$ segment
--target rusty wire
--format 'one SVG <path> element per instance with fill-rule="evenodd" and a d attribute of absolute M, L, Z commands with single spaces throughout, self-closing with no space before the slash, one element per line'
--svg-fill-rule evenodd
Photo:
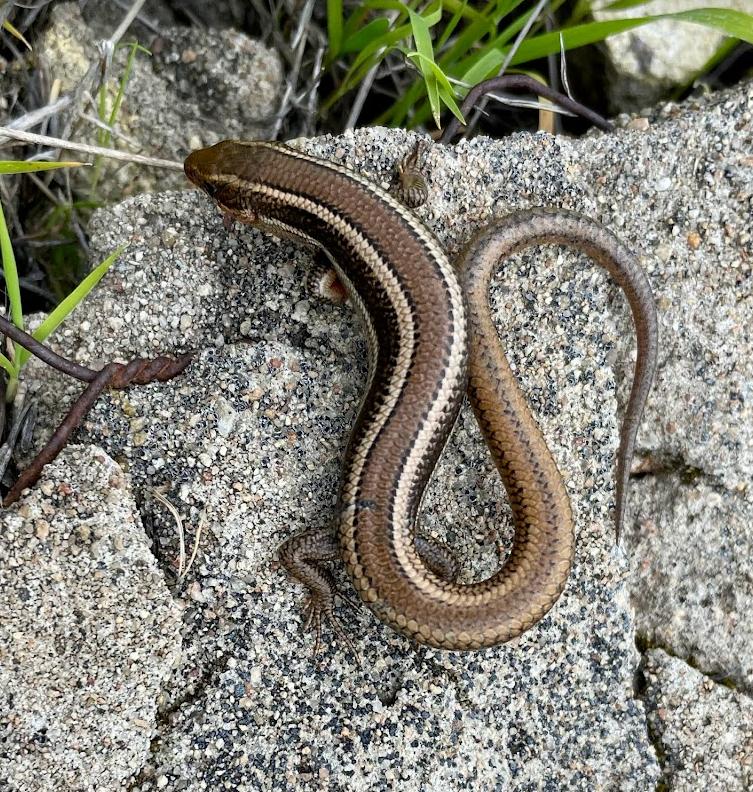
<path fill-rule="evenodd" d="M 132 384 L 142 385 L 157 381 L 163 382 L 176 376 L 186 368 L 193 356 L 188 354 L 175 358 L 160 356 L 154 358 L 137 358 L 126 363 L 110 363 L 97 371 L 70 361 L 56 353 L 0 316 L 0 331 L 8 336 L 44 362 L 65 374 L 89 383 L 86 388 L 74 403 L 65 417 L 42 450 L 37 454 L 5 496 L 3 506 L 7 506 L 18 500 L 23 490 L 31 486 L 38 480 L 45 465 L 54 460 L 67 443 L 71 435 L 80 425 L 85 416 L 105 388 L 122 389 Z"/>

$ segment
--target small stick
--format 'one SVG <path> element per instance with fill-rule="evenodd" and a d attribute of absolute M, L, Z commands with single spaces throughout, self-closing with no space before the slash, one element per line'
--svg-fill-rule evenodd
<path fill-rule="evenodd" d="M 146 384 L 156 381 L 167 381 L 183 371 L 192 359 L 192 355 L 185 355 L 175 358 L 160 356 L 152 359 L 138 358 L 126 363 L 109 363 L 99 371 L 77 364 L 55 353 L 44 345 L 0 315 L 0 330 L 44 362 L 66 374 L 89 384 L 73 405 L 49 441 L 23 472 L 3 500 L 3 506 L 7 506 L 16 501 L 24 489 L 34 484 L 38 479 L 44 466 L 55 459 L 105 388 L 123 389 L 131 384 Z"/>
<path fill-rule="evenodd" d="M 99 372 L 71 361 L 59 355 L 24 331 L 14 325 L 4 317 L 0 315 L 0 333 L 9 337 L 45 363 L 67 375 L 85 382 L 92 382 L 97 376 Z"/>
<path fill-rule="evenodd" d="M 18 500 L 23 490 L 33 485 L 38 479 L 44 466 L 54 460 L 68 441 L 71 434 L 98 398 L 101 392 L 108 384 L 112 375 L 112 367 L 117 364 L 110 364 L 103 368 L 74 403 L 66 416 L 48 442 L 22 473 L 3 499 L 3 506 L 6 507 Z"/>
<path fill-rule="evenodd" d="M 138 358 L 125 364 L 117 363 L 110 363 L 103 367 L 89 383 L 87 387 L 72 406 L 67 415 L 48 442 L 23 472 L 3 500 L 3 506 L 8 506 L 19 498 L 23 490 L 31 486 L 38 480 L 44 466 L 55 459 L 105 388 L 123 389 L 131 384 L 146 384 L 156 381 L 165 381 L 182 372 L 192 359 L 192 355 L 184 355 L 178 358 L 170 358 L 162 356 L 152 359 Z"/>
<path fill-rule="evenodd" d="M 461 107 L 461 112 L 465 118 L 477 101 L 483 96 L 491 92 L 501 90 L 528 90 L 555 103 L 565 110 L 585 118 L 604 131 L 613 131 L 613 125 L 599 114 L 562 93 L 526 75 L 505 75 L 483 81 L 472 87 L 468 92 Z M 453 115 L 438 142 L 449 145 L 460 126 L 459 122 Z"/>

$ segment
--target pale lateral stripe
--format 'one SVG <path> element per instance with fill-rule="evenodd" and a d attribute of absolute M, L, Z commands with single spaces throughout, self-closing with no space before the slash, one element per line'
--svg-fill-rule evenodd
<path fill-rule="evenodd" d="M 362 185 L 386 203 L 402 217 L 424 246 L 438 268 L 451 296 L 452 317 L 455 328 L 447 367 L 444 373 L 438 397 L 431 406 L 426 420 L 421 424 L 400 476 L 390 522 L 398 560 L 410 580 L 430 596 L 439 599 L 444 596 L 444 589 L 434 581 L 434 576 L 423 565 L 417 566 L 414 560 L 418 556 L 406 553 L 406 548 L 413 548 L 409 510 L 418 468 L 425 456 L 453 393 L 465 387 L 460 378 L 467 343 L 465 328 L 465 308 L 458 279 L 444 253 L 424 226 L 398 201 L 364 177 L 338 165 L 311 157 L 290 148 L 289 155 L 333 170 Z M 396 375 L 390 388 L 391 398 L 385 401 L 371 426 L 363 433 L 362 441 L 354 451 L 353 462 L 343 489 L 352 495 L 357 489 L 373 444 L 389 418 L 403 391 L 413 351 L 416 320 L 389 261 L 385 261 L 358 230 L 321 205 L 295 194 L 255 184 L 254 191 L 273 196 L 287 204 L 300 207 L 320 218 L 340 231 L 357 250 L 361 251 L 365 262 L 377 275 L 395 310 L 400 330 L 400 342 Z M 369 347 L 375 357 L 377 346 L 376 335 L 372 321 L 337 260 L 331 259 L 364 320 L 369 337 Z M 275 219 L 269 225 L 278 226 L 299 237 L 304 236 L 319 248 L 323 247 L 318 241 Z M 375 368 L 373 359 L 369 367 L 368 393 L 373 383 Z M 351 528 L 353 509 L 344 504 Z"/>
<path fill-rule="evenodd" d="M 375 441 L 391 415 L 402 393 L 409 370 L 415 342 L 415 318 L 411 311 L 410 304 L 395 274 L 360 231 L 322 205 L 294 193 L 289 193 L 259 184 L 251 184 L 246 188 L 276 199 L 287 205 L 298 207 L 320 218 L 331 227 L 337 229 L 358 252 L 361 258 L 376 275 L 385 290 L 397 316 L 400 336 L 395 372 L 387 392 L 388 397 L 381 406 L 374 419 L 362 434 L 362 442 L 353 450 L 353 462 L 344 487 L 351 495 L 357 490 L 363 470 Z M 371 319 L 340 265 L 333 258 L 338 274 L 342 275 L 350 295 L 354 296 L 357 307 L 364 319 L 368 330 L 370 348 L 377 349 L 376 336 Z M 302 236 L 300 231 L 276 219 L 262 216 L 264 221 L 272 230 L 276 227 L 286 231 L 293 231 L 295 236 Z M 365 394 L 370 390 L 375 374 L 374 361 L 370 361 L 369 379 Z M 323 248 L 320 242 L 305 234 L 318 248 Z M 352 516 L 352 509 L 345 512 Z"/>
<path fill-rule="evenodd" d="M 268 148 L 279 153 L 281 147 L 285 148 L 285 155 L 322 167 L 342 175 L 351 181 L 359 183 L 371 194 L 375 195 L 384 203 L 401 216 L 428 251 L 440 270 L 445 281 L 458 287 L 451 291 L 460 293 L 457 277 L 444 252 L 434 237 L 417 217 L 403 204 L 392 195 L 366 177 L 344 166 L 305 153 L 284 144 L 261 141 L 246 142 L 238 141 L 244 145 Z"/>

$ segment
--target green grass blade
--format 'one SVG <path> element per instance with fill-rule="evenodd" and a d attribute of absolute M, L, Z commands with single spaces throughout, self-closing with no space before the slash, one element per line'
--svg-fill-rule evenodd
<path fill-rule="evenodd" d="M 418 52 L 407 52 L 405 56 L 417 64 L 422 75 L 435 124 L 439 129 L 441 109 L 439 98 L 439 94 L 438 85 L 435 77 L 429 68 L 425 58 Z"/>
<path fill-rule="evenodd" d="M 712 27 L 727 35 L 753 43 L 753 16 L 741 12 L 724 9 L 697 9 L 669 14 L 637 17 L 620 20 L 608 20 L 575 25 L 562 31 L 565 49 L 570 49 L 604 40 L 609 36 L 661 19 L 676 19 Z M 479 49 L 470 56 L 453 64 L 453 68 L 447 71 L 453 75 L 461 74 L 460 80 L 469 84 L 474 84 L 485 78 L 495 75 L 504 61 L 508 48 L 502 44 L 508 39 L 511 28 L 520 26 L 519 18 L 493 40 L 498 46 Z M 534 59 L 560 53 L 560 35 L 558 31 L 533 36 L 523 42 L 511 61 L 510 66 L 520 65 Z M 412 93 L 412 123 L 425 123 L 429 117 L 431 108 L 425 100 L 422 104 L 420 93 Z M 405 123 L 407 113 L 400 117 L 400 123 Z M 444 58 L 439 58 L 439 65 L 444 67 Z M 403 109 L 398 101 L 394 109 Z M 634 0 L 620 0 L 627 4 Z M 381 123 L 388 123 L 387 119 L 381 119 Z"/>
<path fill-rule="evenodd" d="M 7 20 L 2 22 L 2 28 L 4 29 L 14 37 L 20 41 L 26 46 L 29 51 L 33 51 L 32 47 L 20 31 Z"/>
<path fill-rule="evenodd" d="M 358 5 L 352 12 L 345 21 L 343 27 L 343 38 L 346 38 L 351 35 L 362 25 L 364 20 L 368 14 L 368 10 L 362 5 Z"/>
<path fill-rule="evenodd" d="M 431 37 L 430 27 L 441 19 L 441 6 L 434 14 L 423 16 L 409 9 L 409 18 L 413 37 L 416 47 L 416 52 L 405 55 L 416 62 L 423 77 L 426 85 L 427 94 L 436 126 L 439 128 L 440 124 L 441 107 L 439 97 L 439 90 L 435 70 L 431 67 L 435 66 L 433 47 Z"/>
<path fill-rule="evenodd" d="M 494 74 L 501 64 L 499 56 L 501 51 L 495 49 L 487 52 L 478 59 L 459 77 L 460 81 L 472 87 L 479 82 Z"/>
<path fill-rule="evenodd" d="M 410 34 L 410 25 L 404 24 L 390 31 L 380 38 L 376 38 L 368 43 L 354 61 L 347 74 L 354 72 L 376 54 L 380 60 L 388 50 L 392 48 L 400 41 L 407 38 Z"/>
<path fill-rule="evenodd" d="M 93 270 L 87 276 L 68 296 L 61 301 L 32 334 L 35 339 L 41 342 L 51 335 L 57 328 L 75 309 L 91 291 L 97 283 L 101 280 L 112 265 L 127 247 L 126 245 L 121 245 Z M 22 348 L 19 353 L 19 368 L 25 363 L 31 353 Z"/>
<path fill-rule="evenodd" d="M 404 15 L 408 12 L 408 8 L 402 0 L 366 0 L 363 5 L 371 10 L 385 10 L 396 11 Z"/>
<path fill-rule="evenodd" d="M 74 161 L 58 161 L 54 162 L 44 161 L 37 161 L 33 162 L 12 160 L 10 161 L 0 161 L 0 174 L 5 175 L 53 170 L 59 168 L 89 166 L 90 163 Z"/>
<path fill-rule="evenodd" d="M 343 5 L 342 0 L 327 0 L 328 55 L 328 60 L 332 62 L 341 52 L 341 47 L 343 39 Z"/>
<path fill-rule="evenodd" d="M 5 288 L 8 299 L 12 323 L 20 329 L 24 329 L 19 280 L 15 258 L 2 206 L 0 204 L 0 255 L 2 261 L 5 283 Z M 14 341 L 13 350 L 14 363 L 6 358 L 10 368 L 3 366 L 10 376 L 6 387 L 5 396 L 6 401 L 11 402 L 15 396 L 18 384 L 18 374 L 21 366 L 19 359 L 23 349 Z"/>
<path fill-rule="evenodd" d="M 599 21 L 576 26 L 561 31 L 565 49 L 572 49 L 600 41 L 609 36 L 635 28 L 660 19 L 667 19 L 690 22 L 719 30 L 723 34 L 737 38 L 753 44 L 753 16 L 735 10 L 706 8 L 680 12 L 616 20 Z M 509 65 L 515 65 L 559 52 L 560 48 L 560 31 L 533 36 L 523 42 Z M 500 65 L 504 58 L 504 51 L 500 51 Z"/>
<path fill-rule="evenodd" d="M 456 63 L 465 53 L 472 52 L 485 37 L 494 35 L 498 24 L 504 17 L 520 4 L 524 0 L 499 0 L 495 3 L 491 3 L 461 30 L 454 42 L 436 61 L 444 72 L 457 73 Z M 401 126 L 406 125 L 409 114 L 415 113 L 416 106 L 425 92 L 425 86 L 416 81 L 393 106 L 378 117 L 374 123 Z M 421 116 L 423 121 L 428 117 L 428 106 L 427 112 Z"/>
<path fill-rule="evenodd" d="M 479 42 L 485 37 L 494 35 L 501 20 L 515 9 L 524 0 L 506 0 L 497 5 L 486 19 L 480 19 L 468 25 L 459 35 L 448 51 L 442 54 L 439 63 L 446 70 L 450 70 L 451 66 L 478 47 Z M 487 41 L 484 46 L 489 46 Z"/>
<path fill-rule="evenodd" d="M 98 97 L 98 115 L 100 120 L 108 128 L 99 128 L 97 132 L 98 144 L 103 147 L 109 147 L 112 142 L 112 127 L 115 125 L 131 74 L 137 53 L 141 52 L 151 56 L 150 51 L 136 42 L 123 45 L 129 47 L 129 52 L 123 74 L 118 84 L 118 89 L 111 110 L 107 113 L 107 102 L 108 90 L 105 81 L 100 86 Z M 91 196 L 95 196 L 102 169 L 102 157 L 97 154 L 94 164 L 94 172 L 91 178 L 89 187 Z"/>
<path fill-rule="evenodd" d="M 419 62 L 419 67 L 423 73 L 430 73 L 431 83 L 436 91 L 436 101 L 438 109 L 440 97 L 445 104 L 453 113 L 461 123 L 466 123 L 455 101 L 454 92 L 451 84 L 445 75 L 437 64 L 431 60 L 427 59 L 419 52 L 406 53 L 406 56 L 415 62 Z M 439 113 L 433 113 L 438 128 L 441 128 Z M 426 83 L 428 90 L 430 82 L 427 78 Z M 431 102 L 431 93 L 428 94 Z"/>
<path fill-rule="evenodd" d="M 18 275 L 15 258 L 2 206 L 0 206 L 0 255 L 2 259 L 6 293 L 8 297 L 12 322 L 20 329 L 24 329 L 23 316 Z"/>
<path fill-rule="evenodd" d="M 718 30 L 727 36 L 734 37 L 753 45 L 753 15 L 732 9 L 701 8 L 667 15 L 667 17 L 681 19 Z"/>
<path fill-rule="evenodd" d="M 135 42 L 125 46 L 130 48 L 122 78 L 119 83 L 118 90 L 107 123 L 111 127 L 115 124 L 123 100 L 125 95 L 126 88 L 130 79 L 137 53 L 141 52 L 150 56 L 152 52 Z"/>
<path fill-rule="evenodd" d="M 456 9 L 452 17 L 448 23 L 444 28 L 440 37 L 436 44 L 436 50 L 439 51 L 444 47 L 462 18 L 468 12 L 467 4 L 467 0 L 463 0 L 463 2 L 458 4 Z M 445 7 L 452 4 L 445 2 Z"/>
<path fill-rule="evenodd" d="M 462 125 L 466 125 L 466 121 L 460 109 L 455 100 L 455 94 L 451 86 L 445 87 L 444 84 L 440 82 L 439 89 L 440 98 Z M 442 129 L 439 125 L 438 128 Z"/>
<path fill-rule="evenodd" d="M 625 10 L 643 5 L 650 1 L 648 0 L 616 0 L 600 8 L 599 11 L 606 11 Z"/>
<path fill-rule="evenodd" d="M 0 353 L 0 365 L 8 374 L 12 381 L 16 379 L 18 374 L 16 369 L 11 362 L 4 354 Z"/>
<path fill-rule="evenodd" d="M 388 33 L 390 26 L 389 20 L 384 17 L 380 17 L 371 21 L 348 37 L 341 42 L 339 54 L 344 54 L 352 52 L 359 52 L 372 43 L 376 43 Z"/>
<path fill-rule="evenodd" d="M 321 109 L 324 113 L 337 101 L 360 82 L 370 69 L 384 58 L 388 51 L 410 35 L 410 26 L 406 24 L 400 26 L 382 37 L 371 42 L 363 48 L 352 64 L 343 78 L 339 87 L 322 102 Z"/>
<path fill-rule="evenodd" d="M 515 38 L 528 22 L 534 9 L 528 9 L 521 13 L 486 42 L 483 47 L 471 52 L 468 56 L 462 58 L 454 65 L 453 74 L 459 73 L 464 74 L 472 70 L 477 73 L 481 72 L 480 68 L 472 68 L 481 61 L 490 62 L 495 61 L 495 54 L 503 49 L 504 55 L 508 54 L 505 45 Z M 489 72 L 484 76 L 492 76 L 496 73 L 504 59 L 496 64 L 493 72 Z M 558 6 L 558 2 L 550 2 L 548 11 L 553 12 Z M 541 23 L 541 19 L 534 24 L 534 31 Z M 520 3 L 516 0 L 515 7 Z"/>

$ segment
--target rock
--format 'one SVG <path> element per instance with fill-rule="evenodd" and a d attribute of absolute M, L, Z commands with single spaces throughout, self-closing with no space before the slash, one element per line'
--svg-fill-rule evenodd
<path fill-rule="evenodd" d="M 163 485 L 186 526 L 189 548 L 198 534 L 199 554 L 183 585 L 185 652 L 164 707 L 160 735 L 133 788 L 297 789 L 313 782 L 359 789 L 572 788 L 653 789 L 660 772 L 633 683 L 636 656 L 626 556 L 612 545 L 613 458 L 617 440 L 614 367 L 623 405 L 631 377 L 632 334 L 626 308 L 617 289 L 583 259 L 556 248 L 517 257 L 503 267 L 491 293 L 501 338 L 568 483 L 576 515 L 577 559 L 564 595 L 542 622 L 514 642 L 479 654 L 457 655 L 420 648 L 380 625 L 367 610 L 344 615 L 364 661 L 362 668 L 329 640 L 319 669 L 310 661 L 311 637 L 299 635 L 300 592 L 275 564 L 276 547 L 296 530 L 333 521 L 342 452 L 364 384 L 366 355 L 362 333 L 349 308 L 314 301 L 303 284 L 312 259 L 307 251 L 243 227 L 227 234 L 213 205 L 201 195 L 169 193 L 134 198 L 97 215 L 91 230 L 94 260 L 127 238 L 131 246 L 91 298 L 56 336 L 58 347 L 86 364 L 162 351 L 198 351 L 182 379 L 103 397 L 90 415 L 78 439 L 97 442 L 128 467 L 137 490 Z M 613 229 L 637 252 L 656 289 L 662 336 L 660 371 L 639 440 L 644 478 L 624 538 L 636 570 L 646 563 L 637 540 L 647 513 L 673 494 L 676 501 L 663 531 L 680 531 L 682 487 L 650 494 L 649 482 L 676 466 L 693 468 L 701 499 L 720 494 L 729 515 L 747 499 L 751 457 L 744 444 L 750 407 L 751 355 L 745 328 L 751 326 L 750 153 L 752 86 L 683 106 L 657 109 L 638 127 L 576 141 L 520 134 L 497 144 L 484 139 L 428 150 L 430 201 L 417 211 L 453 255 L 474 230 L 511 209 L 544 204 L 579 209 Z M 510 535 L 509 514 L 474 421 L 466 409 L 436 472 L 422 512 L 423 528 L 451 543 L 466 564 L 466 580 L 489 575 Z M 368 129 L 299 144 L 384 183 L 416 136 L 395 131 Z M 178 551 L 172 514 L 149 502 L 157 558 L 171 560 Z M 46 372 L 36 377 L 51 425 L 77 389 Z M 723 568 L 731 543 L 707 534 L 708 565 Z M 124 320 L 118 336 L 80 331 L 110 315 Z M 653 564 L 670 565 L 675 548 L 668 542 Z M 742 563 L 729 585 L 748 591 Z M 671 587 L 656 593 L 676 609 Z M 335 567 L 343 592 L 350 586 Z"/>
<path fill-rule="evenodd" d="M 180 652 L 180 616 L 149 546 L 126 474 L 101 449 L 91 446 L 70 446 L 46 469 L 41 483 L 19 504 L 3 511 L 0 532 L 0 715 L 0 788 L 15 792 L 64 790 L 119 790 L 145 760 L 157 728 L 158 703 Z"/>
<path fill-rule="evenodd" d="M 703 790 L 711 792 L 745 792 L 753 787 L 753 704 L 745 694 L 705 676 L 681 661 L 658 649 L 649 651 L 643 671 L 645 683 L 644 699 L 649 713 L 649 726 L 658 751 L 663 758 L 663 782 L 669 790 Z"/>
<path fill-rule="evenodd" d="M 147 790 L 159 777 L 188 778 L 197 768 L 207 785 L 260 786 L 273 765 L 278 783 L 290 788 L 296 775 L 352 777 L 356 788 L 374 788 L 378 778 L 395 778 L 404 789 L 458 788 L 478 777 L 485 783 L 531 784 L 549 776 L 562 786 L 596 777 L 639 787 L 650 786 L 657 773 L 640 706 L 632 698 L 632 672 L 636 659 L 624 580 L 626 559 L 612 550 L 612 467 L 616 438 L 614 380 L 607 362 L 626 320 L 621 306 L 612 326 L 603 317 L 611 290 L 605 278 L 562 251 L 521 258 L 506 269 L 496 293 L 496 314 L 517 368 L 574 495 L 579 537 L 576 567 L 564 596 L 544 622 L 510 645 L 477 655 L 455 655 L 418 648 L 362 611 L 350 628 L 366 664 L 360 671 L 346 651 L 327 642 L 325 673 L 313 673 L 310 637 L 299 635 L 301 593 L 275 565 L 276 547 L 297 529 L 332 522 L 343 450 L 365 381 L 366 350 L 359 325 L 349 309 L 311 300 L 306 311 L 291 311 L 305 297 L 309 253 L 245 229 L 228 236 L 214 207 L 200 195 L 141 196 L 98 217 L 92 242 L 98 251 L 129 233 L 133 244 L 105 285 L 82 309 L 81 319 L 116 314 L 124 323 L 119 335 L 79 334 L 72 322 L 59 338 L 82 362 L 190 348 L 198 350 L 196 363 L 175 383 L 139 388 L 102 400 L 89 417 L 83 437 L 102 444 L 126 465 L 139 486 L 165 486 L 192 534 L 204 524 L 193 580 L 200 584 L 184 597 L 190 636 L 159 743 L 141 775 Z M 468 566 L 467 578 L 488 575 L 497 564 L 497 542 L 509 542 L 510 524 L 504 497 L 470 412 L 465 412 L 427 498 L 422 525 L 454 546 Z M 481 224 L 496 200 L 493 185 L 483 199 L 459 187 L 469 166 L 484 179 L 509 170 L 504 147 L 488 149 L 474 142 L 459 161 L 452 150 L 434 150 L 435 200 L 423 211 L 436 213 L 435 228 L 458 239 L 472 230 L 461 222 L 475 203 Z M 368 166 L 378 177 L 412 140 L 376 129 L 318 145 L 320 153 Z M 172 516 L 151 505 L 157 557 L 171 558 L 178 552 Z M 519 176 L 527 187 L 559 192 L 563 172 L 547 181 L 544 168 Z M 555 161 L 552 140 L 543 136 L 517 142 Z M 176 229 L 176 243 L 166 251 L 159 242 L 166 226 Z M 131 441 L 134 419 L 140 427 L 138 444 Z M 181 331 L 182 315 L 193 317 Z"/>
<path fill-rule="evenodd" d="M 122 137 L 145 143 L 138 153 L 181 162 L 191 149 L 214 142 L 224 137 L 265 137 L 275 110 L 282 79 L 281 62 L 276 53 L 242 33 L 228 29 L 219 31 L 160 26 L 161 36 L 148 42 L 150 53 L 137 52 L 116 119 L 116 135 L 112 147 L 124 149 Z M 75 89 L 98 56 L 96 35 L 83 20 L 77 3 L 58 3 L 51 9 L 51 24 L 40 40 L 38 55 L 55 75 L 60 77 L 62 92 Z M 125 194 L 184 187 L 183 173 L 108 160 L 100 163 L 101 172 L 85 168 L 76 178 L 96 180 L 95 193 L 103 203 L 122 199 Z M 112 106 L 125 74 L 129 47 L 120 47 L 115 52 L 108 85 L 108 109 Z M 77 141 L 101 145 L 101 129 L 91 124 L 89 138 L 84 125 Z M 106 34 L 95 22 L 99 35 Z"/>
<path fill-rule="evenodd" d="M 725 41 L 724 35 L 712 28 L 681 20 L 661 19 L 632 29 L 626 32 L 608 37 L 600 46 L 606 54 L 610 76 L 607 82 L 611 107 L 620 112 L 639 111 L 672 95 L 677 89 L 691 84 Z M 640 4 L 638 12 L 634 6 L 617 9 L 607 7 L 595 7 L 591 9 L 594 20 L 605 21 L 674 13 L 701 8 L 733 9 L 753 14 L 752 0 L 704 0 L 702 7 L 691 0 L 650 0 Z"/>
<path fill-rule="evenodd" d="M 633 562 L 631 584 L 639 633 L 649 645 L 666 647 L 706 673 L 732 682 L 747 691 L 753 691 L 753 586 L 750 580 L 750 561 L 753 556 L 753 506 L 750 495 L 725 491 L 709 477 L 668 471 L 637 482 L 633 491 L 636 519 L 629 532 L 628 553 Z"/>

